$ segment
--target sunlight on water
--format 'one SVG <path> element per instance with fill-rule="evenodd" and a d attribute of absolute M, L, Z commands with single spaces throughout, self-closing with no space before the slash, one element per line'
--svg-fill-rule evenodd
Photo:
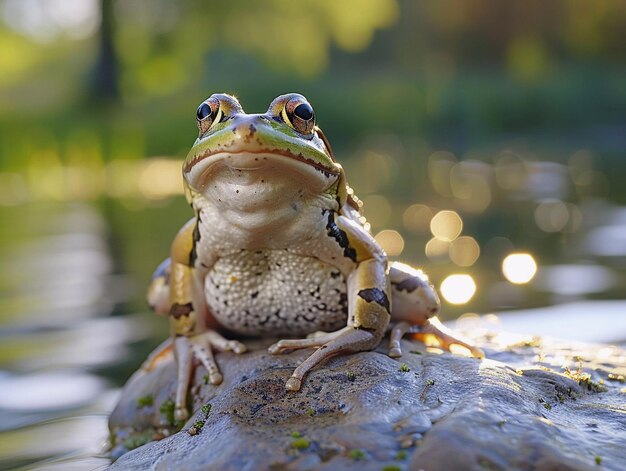
<path fill-rule="evenodd" d="M 466 329 L 485 329 L 498 332 L 544 336 L 563 339 L 586 342 L 611 343 L 626 343 L 626 300 L 607 301 L 583 301 L 567 303 L 540 308 L 509 311 L 492 315 L 461 317 L 458 321 L 460 327 Z"/>

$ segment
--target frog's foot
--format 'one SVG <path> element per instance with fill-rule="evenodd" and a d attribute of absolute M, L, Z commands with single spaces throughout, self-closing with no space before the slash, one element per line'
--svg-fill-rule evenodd
<path fill-rule="evenodd" d="M 454 336 L 451 331 L 435 318 L 431 318 L 424 325 L 413 325 L 403 321 L 396 324 L 393 328 L 391 332 L 389 350 L 389 356 L 395 358 L 401 357 L 402 353 L 400 343 L 401 338 L 407 333 L 411 333 L 425 335 L 431 335 L 435 337 L 439 343 L 441 349 L 450 351 L 450 345 L 459 345 L 469 350 L 472 356 L 479 358 L 484 358 L 484 352 L 480 349 Z"/>
<path fill-rule="evenodd" d="M 194 358 L 200 361 L 207 371 L 210 383 L 216 385 L 222 383 L 223 377 L 215 360 L 213 353 L 214 348 L 219 351 L 232 351 L 238 354 L 244 353 L 246 349 L 245 345 L 240 342 L 228 340 L 215 331 L 208 330 L 203 333 L 188 337 L 177 337 L 174 342 L 174 346 L 178 369 L 178 380 L 175 404 L 175 417 L 176 421 L 186 420 L 188 416 L 186 401 Z"/>
<path fill-rule="evenodd" d="M 354 352 L 365 350 L 373 347 L 377 342 L 375 335 L 370 331 L 363 329 L 355 329 L 354 327 L 348 326 L 338 331 L 322 336 L 322 335 L 311 338 L 296 340 L 282 340 L 269 347 L 269 351 L 274 354 L 282 353 L 288 350 L 315 347 L 320 347 L 300 364 L 294 371 L 285 386 L 287 390 L 294 391 L 300 390 L 303 378 L 314 367 L 321 362 L 341 353 Z"/>

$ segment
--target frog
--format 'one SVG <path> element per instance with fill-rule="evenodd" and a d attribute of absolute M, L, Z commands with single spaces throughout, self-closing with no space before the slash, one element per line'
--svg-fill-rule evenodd
<path fill-rule="evenodd" d="M 230 351 L 242 355 L 248 348 L 238 339 L 248 336 L 282 338 L 269 347 L 270 354 L 283 354 L 302 349 L 314 349 L 292 372 L 285 384 L 287 391 L 298 392 L 307 373 L 333 356 L 373 350 L 390 330 L 389 357 L 402 357 L 401 339 L 408 333 L 433 336 L 444 351 L 456 344 L 468 349 L 471 355 L 482 359 L 483 353 L 478 347 L 453 335 L 436 317 L 441 306 L 436 290 L 423 270 L 390 260 L 371 234 L 362 210 L 363 205 L 348 184 L 343 167 L 337 162 L 328 139 L 317 123 L 315 110 L 304 96 L 294 92 L 273 99 L 265 113 L 247 114 L 235 96 L 218 92 L 205 99 L 195 111 L 199 135 L 181 166 L 186 198 L 194 214 L 174 238 L 168 258 L 155 270 L 146 298 L 154 311 L 169 318 L 171 337 L 146 360 L 147 369 L 172 350 L 177 366 L 175 419 L 188 419 L 187 398 L 194 363 L 205 367 L 210 384 L 217 385 L 224 381 L 214 353 Z"/>

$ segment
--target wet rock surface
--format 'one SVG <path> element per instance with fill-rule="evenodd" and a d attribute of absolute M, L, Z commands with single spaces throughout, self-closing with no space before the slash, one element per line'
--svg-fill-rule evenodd
<path fill-rule="evenodd" d="M 474 335 L 475 341 L 484 348 L 488 358 L 482 361 L 425 348 L 420 342 L 403 341 L 404 357 L 396 361 L 385 354 L 386 339 L 377 351 L 337 357 L 317 368 L 307 377 L 300 392 L 287 392 L 283 386 L 295 366 L 310 353 L 310 349 L 273 357 L 265 349 L 272 341 L 248 343 L 251 352 L 239 356 L 229 353 L 216 354 L 225 379 L 219 387 L 205 383 L 203 367 L 197 367 L 191 392 L 193 416 L 184 424 L 174 424 L 172 415 L 175 386 L 175 364 L 170 354 L 150 372 L 138 371 L 128 382 L 110 419 L 114 456 L 121 456 L 110 468 L 114 470 L 174 469 L 181 470 L 450 470 L 621 470 L 626 469 L 626 351 L 617 347 L 564 344 L 553 340 L 527 339 L 500 334 L 496 336 Z"/>

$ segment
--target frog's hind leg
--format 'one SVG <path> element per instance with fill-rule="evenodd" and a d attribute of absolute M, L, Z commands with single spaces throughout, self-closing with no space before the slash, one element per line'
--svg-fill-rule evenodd
<path fill-rule="evenodd" d="M 374 334 L 367 330 L 356 329 L 352 326 L 348 326 L 325 337 L 320 337 L 306 339 L 292 340 L 282 340 L 268 348 L 271 353 L 280 353 L 286 350 L 298 348 L 307 348 L 315 346 L 320 347 L 300 364 L 294 371 L 286 384 L 286 389 L 293 391 L 298 391 L 301 387 L 302 381 L 305 375 L 318 364 L 340 353 L 355 352 L 365 349 L 373 343 Z"/>
<path fill-rule="evenodd" d="M 434 317 L 439 312 L 440 302 L 434 286 L 429 282 L 427 275 L 421 271 L 400 263 L 393 263 L 390 268 L 390 274 L 392 302 L 391 322 L 394 324 L 392 328 L 389 349 L 389 356 L 394 357 L 402 356 L 400 340 L 407 333 L 425 336 L 430 335 L 436 338 L 441 348 L 449 351 L 451 345 L 460 345 L 468 349 L 473 356 L 480 358 L 484 357 L 483 352 L 467 342 L 457 338 Z"/>

